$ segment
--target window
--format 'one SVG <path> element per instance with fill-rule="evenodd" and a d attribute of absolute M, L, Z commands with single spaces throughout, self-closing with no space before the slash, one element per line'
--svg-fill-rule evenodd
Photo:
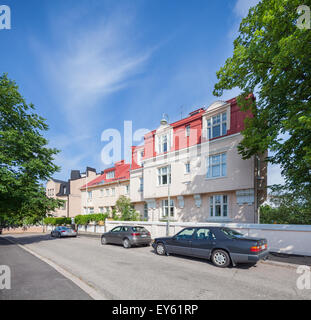
<path fill-rule="evenodd" d="M 186 173 L 190 173 L 190 162 L 187 162 L 185 165 L 185 171 Z"/>
<path fill-rule="evenodd" d="M 110 189 L 106 189 L 106 196 L 109 196 L 110 194 Z"/>
<path fill-rule="evenodd" d="M 94 207 L 89 207 L 89 213 L 92 214 L 94 213 Z"/>
<path fill-rule="evenodd" d="M 148 204 L 146 203 L 144 203 L 144 218 L 147 219 L 148 219 Z"/>
<path fill-rule="evenodd" d="M 189 137 L 190 135 L 190 125 L 187 125 L 186 128 L 186 137 Z"/>
<path fill-rule="evenodd" d="M 115 171 L 109 171 L 111 172 L 107 172 L 106 175 L 106 179 L 113 179 L 115 176 Z"/>
<path fill-rule="evenodd" d="M 163 153 L 168 151 L 168 135 L 166 134 L 167 135 L 163 135 L 159 137 L 159 145 L 158 150 L 159 148 L 159 153 Z"/>
<path fill-rule="evenodd" d="M 210 217 L 227 217 L 228 215 L 228 199 L 227 195 L 216 195 L 210 197 Z"/>
<path fill-rule="evenodd" d="M 129 194 L 129 185 L 126 185 L 126 194 Z"/>
<path fill-rule="evenodd" d="M 137 157 L 137 163 L 139 166 L 143 166 L 143 162 L 142 162 L 144 155 L 144 151 L 139 151 Z"/>
<path fill-rule="evenodd" d="M 122 227 L 116 227 L 109 232 L 120 232 L 122 229 Z"/>
<path fill-rule="evenodd" d="M 171 183 L 171 173 L 170 166 L 166 166 L 158 169 L 158 184 L 161 185 L 168 185 L 166 184 Z"/>
<path fill-rule="evenodd" d="M 104 207 L 99 207 L 99 211 L 100 213 L 104 213 Z"/>
<path fill-rule="evenodd" d="M 177 240 L 188 240 L 192 239 L 193 234 L 195 230 L 195 228 L 187 228 L 183 230 L 178 233 L 175 237 Z"/>
<path fill-rule="evenodd" d="M 162 200 L 162 217 L 167 217 L 168 215 L 168 199 L 164 199 L 166 200 Z M 174 200 L 171 199 L 170 202 L 170 217 L 174 217 Z"/>
<path fill-rule="evenodd" d="M 102 198 L 104 195 L 104 189 L 102 189 L 100 190 L 101 196 Z"/>
<path fill-rule="evenodd" d="M 140 178 L 140 186 L 139 191 L 142 192 L 143 190 L 143 178 Z"/>
<path fill-rule="evenodd" d="M 92 191 L 88 191 L 88 199 L 92 199 Z"/>
<path fill-rule="evenodd" d="M 209 240 L 211 237 L 211 233 L 209 229 L 205 228 L 201 228 L 197 230 L 194 236 L 195 239 L 198 240 Z"/>
<path fill-rule="evenodd" d="M 214 138 L 228 134 L 227 133 L 227 113 L 225 112 L 223 113 L 222 113 L 212 117 L 212 118 L 207 120 L 207 125 L 208 139 Z"/>
<path fill-rule="evenodd" d="M 108 213 L 109 213 L 109 207 L 105 207 L 105 212 Z"/>
<path fill-rule="evenodd" d="M 224 154 L 213 155 L 208 158 L 208 163 L 207 178 L 222 177 L 226 176 L 227 172 L 226 171 L 226 153 L 222 153 Z"/>

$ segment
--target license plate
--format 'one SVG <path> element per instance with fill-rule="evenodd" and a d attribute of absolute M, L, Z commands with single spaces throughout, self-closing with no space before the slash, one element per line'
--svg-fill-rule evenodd
<path fill-rule="evenodd" d="M 147 235 L 143 235 L 145 234 L 141 235 L 141 237 L 147 237 Z"/>

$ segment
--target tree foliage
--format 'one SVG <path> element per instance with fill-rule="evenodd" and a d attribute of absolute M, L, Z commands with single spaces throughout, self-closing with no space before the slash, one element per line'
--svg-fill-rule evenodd
<path fill-rule="evenodd" d="M 269 148 L 274 156 L 268 157 L 268 161 L 281 165 L 281 171 L 285 178 L 286 184 L 285 188 L 290 191 L 311 196 L 311 49 L 311 30 L 297 28 L 297 20 L 300 15 L 296 9 L 302 4 L 301 0 L 262 0 L 259 4 L 249 10 L 247 17 L 243 19 L 240 25 L 238 37 L 235 39 L 233 56 L 227 59 L 224 66 L 217 72 L 218 83 L 214 87 L 214 95 L 221 96 L 224 90 L 238 87 L 243 92 L 237 100 L 243 110 L 252 110 L 254 117 L 246 119 L 246 127 L 243 133 L 243 139 L 239 146 L 239 151 L 244 159 L 263 152 Z M 249 99 L 245 99 L 251 91 L 256 93 L 256 104 Z M 311 1 L 307 0 L 303 4 L 311 6 Z M 306 197 L 303 201 L 309 201 Z"/>
<path fill-rule="evenodd" d="M 53 163 L 54 157 L 58 150 L 46 147 L 48 142 L 41 134 L 49 129 L 44 119 L 35 113 L 33 104 L 27 104 L 25 100 L 18 91 L 18 86 L 4 74 L 0 78 L 0 223 L 7 225 L 20 225 L 28 221 L 37 222 L 42 220 L 46 213 L 62 205 L 62 200 L 51 199 L 47 197 L 42 182 L 48 180 L 59 168 Z"/>
<path fill-rule="evenodd" d="M 139 220 L 139 213 L 135 210 L 133 205 L 128 197 L 124 196 L 120 196 L 116 203 L 116 211 L 121 215 L 117 218 L 116 216 L 114 219 L 118 219 L 124 221 L 135 221 Z"/>
<path fill-rule="evenodd" d="M 271 200 L 272 206 L 264 205 L 260 207 L 260 223 L 269 224 L 300 224 L 311 225 L 311 208 L 308 203 L 303 200 L 309 196 L 306 194 L 293 194 L 293 193 L 284 191 L 280 188 L 276 186 L 273 190 L 271 194 Z"/>

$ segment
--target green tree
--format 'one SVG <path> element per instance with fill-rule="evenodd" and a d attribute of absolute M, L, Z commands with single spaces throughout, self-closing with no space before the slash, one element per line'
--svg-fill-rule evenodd
<path fill-rule="evenodd" d="M 214 91 L 215 96 L 221 96 L 224 90 L 238 87 L 242 92 L 237 101 L 244 111 L 251 110 L 255 117 L 246 119 L 246 127 L 243 133 L 243 139 L 238 148 L 241 155 L 245 159 L 270 149 L 273 155 L 266 159 L 272 163 L 280 164 L 282 173 L 285 177 L 286 191 L 308 195 L 302 200 L 310 205 L 311 185 L 311 47 L 311 30 L 298 28 L 297 21 L 300 15 L 296 9 L 302 4 L 311 6 L 310 0 L 302 2 L 298 0 L 262 0 L 259 4 L 249 10 L 248 15 L 241 22 L 238 36 L 235 40 L 233 56 L 227 59 L 224 66 L 217 72 L 218 82 L 215 86 Z M 246 99 L 251 91 L 256 93 L 256 103 L 251 99 Z"/>
<path fill-rule="evenodd" d="M 136 211 L 131 203 L 129 198 L 125 196 L 120 196 L 116 203 L 116 211 L 121 214 L 119 219 L 125 221 L 135 221 L 139 220 L 139 213 Z"/>
<path fill-rule="evenodd" d="M 42 183 L 50 178 L 59 168 L 53 163 L 54 157 L 58 150 L 46 147 L 48 142 L 41 134 L 49 129 L 43 118 L 34 113 L 34 108 L 33 104 L 26 104 L 25 100 L 18 91 L 18 86 L 4 74 L 0 78 L 0 222 L 3 224 L 10 224 L 19 225 L 24 223 L 25 219 L 35 222 L 42 221 L 42 218 L 50 211 L 62 205 L 62 201 L 53 199 L 46 197 L 44 188 Z"/>

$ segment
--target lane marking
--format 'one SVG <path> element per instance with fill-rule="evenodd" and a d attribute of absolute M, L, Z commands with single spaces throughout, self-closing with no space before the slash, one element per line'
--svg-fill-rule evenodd
<path fill-rule="evenodd" d="M 65 277 L 70 280 L 74 283 L 90 296 L 92 299 L 97 300 L 108 300 L 105 296 L 100 293 L 94 288 L 89 284 L 84 281 L 78 277 L 49 259 L 44 257 L 30 249 L 24 245 L 10 239 L 6 237 L 2 237 L 12 243 L 16 245 L 29 253 L 33 255 L 42 261 L 48 264 Z"/>

